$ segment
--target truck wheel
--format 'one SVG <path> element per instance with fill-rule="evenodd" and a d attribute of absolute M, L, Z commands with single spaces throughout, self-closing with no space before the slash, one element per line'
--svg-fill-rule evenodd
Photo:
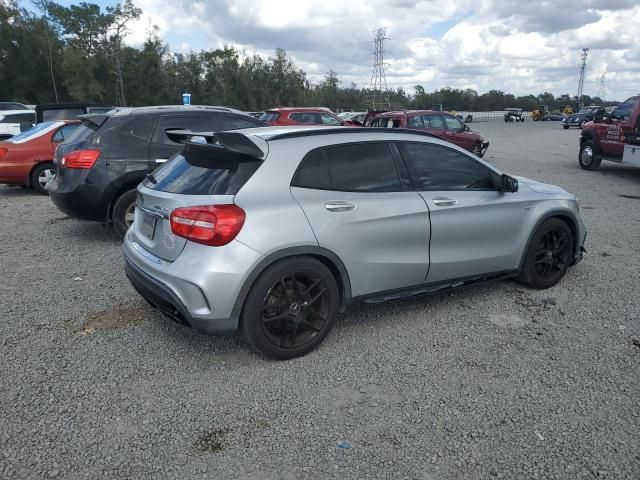
<path fill-rule="evenodd" d="M 112 213 L 112 220 L 113 226 L 116 232 L 120 237 L 124 237 L 128 229 L 133 222 L 134 218 L 135 205 L 137 194 L 137 189 L 133 189 L 128 191 L 119 196 L 114 205 Z"/>
<path fill-rule="evenodd" d="M 587 140 L 581 143 L 579 154 L 579 163 L 581 168 L 587 170 L 596 170 L 600 167 L 601 159 L 595 151 L 594 144 L 592 140 Z"/>

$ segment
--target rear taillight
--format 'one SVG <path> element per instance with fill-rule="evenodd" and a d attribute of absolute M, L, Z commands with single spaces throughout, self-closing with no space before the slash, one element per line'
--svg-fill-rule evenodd
<path fill-rule="evenodd" d="M 233 240 L 241 230 L 246 217 L 244 210 L 236 205 L 228 204 L 229 205 L 197 206 L 178 208 L 171 213 L 170 218 L 171 230 L 176 235 L 201 244 L 212 246 L 224 246 Z"/>
<path fill-rule="evenodd" d="M 4 148 L 0 148 L 0 158 L 4 156 L 7 152 L 8 150 Z"/>
<path fill-rule="evenodd" d="M 101 153 L 100 150 L 77 150 L 68 153 L 63 156 L 61 161 L 61 165 L 66 168 L 87 169 L 91 168 L 99 157 Z"/>

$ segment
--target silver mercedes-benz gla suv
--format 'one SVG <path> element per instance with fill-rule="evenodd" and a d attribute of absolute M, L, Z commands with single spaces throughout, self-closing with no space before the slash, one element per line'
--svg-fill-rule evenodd
<path fill-rule="evenodd" d="M 569 266 L 581 260 L 586 233 L 575 196 L 555 186 L 506 175 L 464 150 L 432 136 L 412 131 L 369 128 L 268 127 L 210 134 L 186 144 L 182 152 L 148 177 L 139 187 L 135 221 L 125 237 L 126 274 L 140 294 L 167 315 L 206 333 L 217 334 L 241 331 L 252 348 L 272 358 L 287 359 L 307 353 L 321 343 L 334 324 L 339 311 L 352 304 L 393 300 L 492 279 L 513 277 L 534 288 L 549 288 L 561 279 Z"/>

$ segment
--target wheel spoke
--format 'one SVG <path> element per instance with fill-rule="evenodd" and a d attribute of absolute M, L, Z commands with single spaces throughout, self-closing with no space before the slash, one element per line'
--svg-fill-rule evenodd
<path fill-rule="evenodd" d="M 280 314 L 273 317 L 269 317 L 267 318 L 263 317 L 262 319 L 263 323 L 271 323 L 276 321 L 285 320 L 288 318 L 288 314 L 284 313 L 286 314 Z"/>
<path fill-rule="evenodd" d="M 298 324 L 297 323 L 289 334 L 286 329 L 284 329 L 280 337 L 280 347 L 287 348 L 291 347 L 293 345 L 298 329 Z"/>
<path fill-rule="evenodd" d="M 326 287 L 324 287 L 313 297 L 308 301 L 306 302 L 306 306 L 309 306 L 315 303 L 326 291 L 327 290 Z"/>
<path fill-rule="evenodd" d="M 300 293 L 305 294 L 310 293 L 312 289 L 319 285 L 322 281 L 320 279 L 316 279 L 311 285 L 302 292 Z"/>
<path fill-rule="evenodd" d="M 320 329 L 316 327 L 313 323 L 306 319 L 302 319 L 302 321 L 304 324 L 305 325 L 311 329 L 316 332 L 319 332 L 320 330 Z"/>

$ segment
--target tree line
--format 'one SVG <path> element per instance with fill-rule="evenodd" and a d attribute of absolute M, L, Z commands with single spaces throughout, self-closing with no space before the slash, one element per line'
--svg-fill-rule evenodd
<path fill-rule="evenodd" d="M 321 82 L 312 82 L 304 71 L 297 66 L 284 49 L 277 49 L 268 59 L 256 54 L 248 55 L 232 47 L 186 53 L 173 53 L 160 37 L 156 28 L 150 28 L 145 42 L 139 47 L 128 46 L 124 40 L 131 32 L 132 24 L 143 12 L 129 0 L 104 9 L 97 5 L 83 2 L 66 7 L 48 0 L 34 0 L 34 10 L 21 7 L 16 0 L 11 0 L 6 4 L 0 2 L 0 100 L 11 100 L 31 104 L 79 101 L 120 106 L 137 106 L 181 103 L 182 92 L 191 92 L 193 103 L 231 106 L 248 111 L 257 111 L 276 106 L 324 106 L 336 110 L 367 110 L 371 92 L 354 84 L 342 87 L 336 72 L 329 70 Z M 531 110 L 542 104 L 558 109 L 577 103 L 568 93 L 556 98 L 549 91 L 538 95 L 515 96 L 496 89 L 482 94 L 472 89 L 444 88 L 427 93 L 422 85 L 416 85 L 410 93 L 401 88 L 385 92 L 393 109 L 433 108 L 440 105 L 447 110 L 474 111 L 501 110 L 510 106 Z M 601 104 L 601 99 L 584 96 L 581 102 Z"/>

